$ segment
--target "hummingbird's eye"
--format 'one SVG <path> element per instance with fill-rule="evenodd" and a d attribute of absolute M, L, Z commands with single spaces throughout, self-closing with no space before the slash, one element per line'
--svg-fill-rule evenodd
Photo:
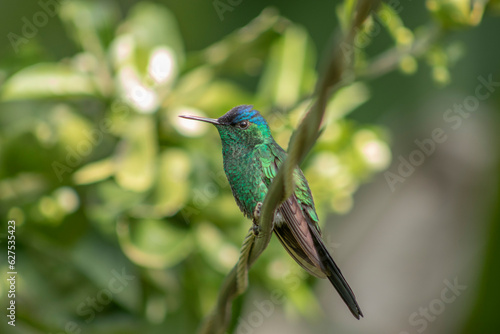
<path fill-rule="evenodd" d="M 248 128 L 249 124 L 249 122 L 245 120 L 246 121 L 242 121 L 237 124 L 238 127 L 242 129 L 244 129 Z"/>

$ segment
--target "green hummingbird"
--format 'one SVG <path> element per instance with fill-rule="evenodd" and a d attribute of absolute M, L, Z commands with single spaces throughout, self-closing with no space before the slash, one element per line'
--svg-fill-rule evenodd
<path fill-rule="evenodd" d="M 252 105 L 241 105 L 232 109 L 218 119 L 184 115 L 179 117 L 211 123 L 217 128 L 222 142 L 223 166 L 234 197 L 239 208 L 248 218 L 253 219 L 260 214 L 260 208 L 273 179 L 276 175 L 281 164 L 285 161 L 287 154 L 274 140 L 267 122 Z M 299 265 L 311 274 L 320 278 L 328 278 L 352 313 L 358 319 L 363 316 L 354 294 L 323 243 L 313 199 L 308 183 L 300 168 L 296 167 L 294 171 L 294 179 L 296 186 L 293 195 L 280 205 L 275 212 L 273 222 L 273 230 L 283 246 Z"/>

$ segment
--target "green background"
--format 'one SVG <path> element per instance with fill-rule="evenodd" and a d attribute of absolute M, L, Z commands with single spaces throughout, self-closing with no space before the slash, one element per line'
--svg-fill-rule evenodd
<path fill-rule="evenodd" d="M 24 24 L 43 10 L 37 1 L 0 2 L 0 253 L 1 276 L 7 278 L 7 220 L 16 219 L 16 327 L 10 327 L 4 315 L 0 327 L 5 333 L 193 333 L 213 306 L 224 277 L 237 261 L 239 248 L 250 225 L 238 210 L 222 171 L 219 139 L 214 128 L 178 119 L 177 115 L 189 112 L 216 118 L 238 104 L 253 104 L 268 120 L 276 140 L 285 147 L 308 106 L 334 32 L 345 26 L 353 1 L 337 2 L 241 1 L 220 15 L 212 1 L 65 1 L 16 51 L 10 41 L 13 33 L 21 37 Z M 306 276 L 274 239 L 249 273 L 250 289 L 235 302 L 230 333 L 271 333 L 279 330 L 291 333 L 497 333 L 499 328 L 496 318 L 500 273 L 499 184 L 498 87 L 453 129 L 444 117 L 447 112 L 476 94 L 479 76 L 500 82 L 499 1 L 398 1 L 387 4 L 357 34 L 368 42 L 355 45 L 356 63 L 346 74 L 344 84 L 329 102 L 323 133 L 302 166 L 314 195 L 326 243 L 356 294 L 366 318 L 356 322 L 327 282 Z M 393 190 L 387 182 L 387 172 L 398 173 L 399 166 L 439 127 L 448 136 Z M 452 303 L 444 302 L 443 291 L 455 279 L 464 286 Z M 6 315 L 8 283 L 0 284 L 0 303 Z M 416 53 L 412 44 L 433 38 Z M 284 296 L 278 303 L 270 297 L 277 294 Z"/>

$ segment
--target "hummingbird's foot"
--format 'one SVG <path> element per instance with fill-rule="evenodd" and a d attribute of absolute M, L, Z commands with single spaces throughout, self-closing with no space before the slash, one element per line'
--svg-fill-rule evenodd
<path fill-rule="evenodd" d="M 255 207 L 253 214 L 253 220 L 252 231 L 255 236 L 258 236 L 260 232 L 261 228 L 259 225 L 260 216 L 261 212 L 262 203 L 260 202 L 258 202 Z"/>
<path fill-rule="evenodd" d="M 262 204 L 262 202 L 258 202 L 256 205 L 253 213 L 254 221 L 259 221 L 261 212 Z"/>
<path fill-rule="evenodd" d="M 259 225 L 255 224 L 255 220 L 254 223 L 253 223 L 251 228 L 252 232 L 256 237 L 260 234 L 261 228 Z"/>

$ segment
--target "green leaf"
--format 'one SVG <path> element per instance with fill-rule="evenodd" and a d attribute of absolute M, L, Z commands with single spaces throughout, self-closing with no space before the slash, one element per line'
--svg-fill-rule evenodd
<path fill-rule="evenodd" d="M 158 178 L 155 186 L 152 204 L 144 204 L 136 206 L 133 211 L 133 215 L 137 217 L 152 218 L 159 218 L 173 215 L 181 209 L 187 201 L 190 187 L 189 176 L 191 172 L 191 162 L 188 156 L 184 151 L 176 149 L 170 149 L 165 151 L 160 155 L 159 160 Z"/>
<path fill-rule="evenodd" d="M 356 4 L 357 2 L 354 0 L 346 0 L 342 2 L 344 3 L 338 5 L 336 9 L 337 16 L 339 21 L 339 23 L 343 31 L 347 31 L 352 23 L 353 14 L 355 10 Z"/>
<path fill-rule="evenodd" d="M 268 56 L 271 45 L 282 36 L 282 32 L 291 24 L 288 20 L 280 16 L 277 10 L 270 8 L 266 8 L 255 18 L 245 26 L 226 36 L 221 40 L 211 45 L 204 50 L 188 58 L 188 68 L 192 68 L 205 65 L 213 66 L 217 73 L 235 75 L 242 74 L 255 76 L 260 73 L 263 60 Z"/>
<path fill-rule="evenodd" d="M 200 248 L 203 256 L 212 267 L 222 273 L 227 273 L 238 260 L 239 253 L 238 248 L 226 240 L 225 236 L 214 226 L 208 223 L 200 223 L 195 231 L 195 235 L 198 247 Z"/>
<path fill-rule="evenodd" d="M 116 218 L 132 208 L 134 208 L 142 203 L 146 194 L 125 190 L 121 187 L 112 179 L 108 179 L 97 183 L 89 187 L 88 198 L 94 199 L 88 204 L 87 211 L 87 215 L 93 225 L 103 234 L 109 236 L 115 236 Z"/>
<path fill-rule="evenodd" d="M 445 28 L 457 28 L 477 25 L 481 22 L 485 6 L 486 1 L 455 0 L 426 0 L 426 8 L 432 13 L 436 20 L 440 22 Z"/>
<path fill-rule="evenodd" d="M 26 68 L 18 72 L 8 79 L 3 86 L 1 94 L 1 99 L 5 101 L 9 100 L 64 97 L 87 96 L 96 96 L 97 92 L 94 85 L 91 77 L 86 74 L 77 71 L 69 66 L 49 63 L 40 63 Z"/>
<path fill-rule="evenodd" d="M 177 63 L 182 63 L 184 59 L 184 49 L 182 40 L 175 17 L 166 7 L 157 4 L 146 2 L 140 2 L 130 10 L 129 18 L 121 25 L 120 32 L 123 34 L 129 34 L 133 37 L 136 47 L 136 62 L 137 67 L 140 71 L 145 72 L 150 58 L 151 52 L 158 47 L 165 46 L 173 50 Z"/>
<path fill-rule="evenodd" d="M 130 223 L 123 221 L 118 222 L 117 230 L 120 243 L 125 254 L 135 263 L 145 267 L 161 269 L 175 265 L 189 255 L 193 247 L 193 241 L 188 230 L 180 229 L 164 221 L 148 219 L 150 220 L 141 220 L 134 223 Z"/>
<path fill-rule="evenodd" d="M 311 41 L 305 29 L 299 26 L 294 25 L 289 27 L 284 34 L 273 46 L 266 68 L 259 86 L 258 96 L 263 99 L 262 104 L 269 104 L 287 107 L 294 105 L 302 96 L 307 91 L 311 89 L 315 75 L 314 68 L 314 60 Z"/>
<path fill-rule="evenodd" d="M 66 25 L 76 43 L 80 45 L 85 50 L 99 56 L 103 56 L 103 50 L 106 45 L 110 43 L 114 35 L 114 31 L 120 15 L 120 11 L 118 7 L 114 2 L 108 1 L 66 1 L 61 6 L 59 13 L 61 19 Z"/>
<path fill-rule="evenodd" d="M 116 179 L 118 184 L 122 187 L 126 189 L 138 192 L 142 192 L 148 190 L 152 185 L 155 175 L 155 161 L 157 149 L 157 144 L 156 131 L 153 120 L 150 116 L 142 115 L 137 115 L 131 119 L 125 131 L 122 141 L 117 149 L 117 153 L 115 157 Z"/>
<path fill-rule="evenodd" d="M 141 298 L 140 281 L 140 277 L 132 264 L 123 255 L 118 248 L 114 247 L 95 237 L 90 236 L 81 240 L 73 249 L 71 255 L 73 262 L 95 285 L 98 289 L 96 295 L 105 289 L 111 292 L 113 300 L 124 307 L 133 312 L 138 311 L 139 302 Z"/>
<path fill-rule="evenodd" d="M 248 103 L 252 103 L 254 96 L 233 83 L 229 81 L 219 80 L 213 80 L 206 88 L 204 92 L 200 95 L 198 100 L 194 101 L 184 101 L 187 103 L 191 102 L 193 106 L 198 107 L 200 110 L 215 111 L 219 114 L 221 110 L 228 110 L 241 103 L 241 101 L 251 101 Z"/>
<path fill-rule="evenodd" d="M 73 108 L 68 104 L 57 104 L 48 113 L 51 125 L 54 129 L 57 136 L 58 143 L 60 147 L 66 154 L 64 162 L 68 165 L 79 164 L 89 156 L 97 144 L 97 143 L 92 137 L 92 123 L 77 110 Z"/>
<path fill-rule="evenodd" d="M 86 165 L 79 169 L 73 176 L 74 183 L 78 185 L 88 184 L 100 181 L 105 179 L 113 175 L 114 171 L 114 167 L 113 163 L 111 159 L 104 159 Z"/>
<path fill-rule="evenodd" d="M 346 86 L 338 90 L 338 92 L 331 97 L 328 103 L 326 111 L 327 116 L 330 121 L 334 121 L 342 118 L 366 102 L 370 97 L 370 93 L 369 89 L 365 84 L 360 82 L 356 82 L 348 86 Z"/>

